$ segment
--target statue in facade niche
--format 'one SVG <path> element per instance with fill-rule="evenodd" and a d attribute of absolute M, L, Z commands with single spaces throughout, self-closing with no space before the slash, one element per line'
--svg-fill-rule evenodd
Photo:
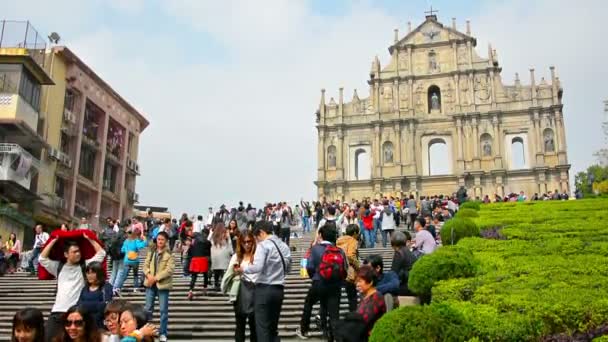
<path fill-rule="evenodd" d="M 440 110 L 440 106 L 439 97 L 437 93 L 435 92 L 434 91 L 431 97 L 431 109 L 434 110 Z"/>
<path fill-rule="evenodd" d="M 551 132 L 547 132 L 545 135 L 544 144 L 545 142 L 545 151 L 548 152 L 554 152 L 555 148 L 554 142 L 553 135 Z"/>
<path fill-rule="evenodd" d="M 385 163 L 393 163 L 393 157 L 392 144 L 386 144 L 384 150 L 384 159 Z"/>
<path fill-rule="evenodd" d="M 336 167 L 336 156 L 334 152 L 332 151 L 331 150 L 328 154 L 328 167 Z"/>
<path fill-rule="evenodd" d="M 429 54 L 429 70 L 430 72 L 434 72 L 438 71 L 438 64 L 436 58 L 436 53 L 433 51 L 432 50 Z"/>
<path fill-rule="evenodd" d="M 492 148 L 490 142 L 487 140 L 486 140 L 483 145 L 483 156 L 491 156 L 492 150 Z"/>

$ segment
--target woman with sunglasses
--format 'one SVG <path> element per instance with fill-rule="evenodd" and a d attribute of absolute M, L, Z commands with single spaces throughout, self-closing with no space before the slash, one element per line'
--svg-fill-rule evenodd
<path fill-rule="evenodd" d="M 73 306 L 65 313 L 63 318 L 64 328 L 58 335 L 53 338 L 52 342 L 101 342 L 101 334 L 94 321 L 92 316 L 81 307 L 79 306 Z"/>
<path fill-rule="evenodd" d="M 257 274 L 241 274 L 237 297 L 234 303 L 234 307 L 236 323 L 235 338 L 236 342 L 245 342 L 245 332 L 246 324 L 249 323 L 250 335 L 250 341 L 257 341 L 256 336 L 256 332 L 254 312 L 254 285 L 257 278 Z M 236 254 L 232 256 L 228 267 L 235 269 L 243 269 L 248 265 L 252 264 L 256 248 L 256 241 L 251 230 L 239 235 L 236 250 Z"/>

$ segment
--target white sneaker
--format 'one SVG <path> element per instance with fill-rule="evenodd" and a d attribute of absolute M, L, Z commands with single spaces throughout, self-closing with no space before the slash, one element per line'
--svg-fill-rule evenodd
<path fill-rule="evenodd" d="M 161 335 L 159 339 L 160 342 L 165 342 L 167 341 L 167 337 L 165 335 Z"/>

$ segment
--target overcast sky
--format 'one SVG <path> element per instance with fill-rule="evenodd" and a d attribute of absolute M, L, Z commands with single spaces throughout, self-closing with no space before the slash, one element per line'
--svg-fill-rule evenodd
<path fill-rule="evenodd" d="M 349 101 L 355 87 L 361 96 L 368 96 L 367 80 L 372 59 L 377 54 L 384 65 L 389 59 L 387 48 L 392 43 L 394 27 L 405 35 L 408 20 L 415 27 L 421 23 L 430 4 L 439 9 L 438 19 L 448 26 L 456 16 L 458 29 L 464 31 L 465 20 L 470 18 L 474 37 L 478 38 L 477 53 L 486 58 L 488 41 L 497 50 L 504 82 L 511 83 L 515 72 L 519 72 L 522 83 L 529 83 L 529 67 L 535 67 L 538 81 L 542 76 L 550 80 L 549 67 L 554 64 L 564 90 L 564 113 L 569 157 L 573 174 L 596 161 L 591 154 L 602 146 L 601 126 L 603 101 L 608 98 L 605 83 L 608 77 L 605 15 L 608 11 L 608 1 L 519 0 L 509 1 L 426 1 L 231 0 L 211 1 L 199 0 L 57 0 L 53 1 L 7 0 L 2 3 L 2 18 L 28 20 L 42 33 L 59 32 L 63 43 L 72 49 L 116 90 L 147 117 L 151 124 L 141 137 L 139 162 L 142 174 L 136 183 L 142 205 L 168 206 L 172 212 L 199 212 L 210 205 L 233 204 L 241 200 L 259 205 L 266 201 L 312 199 L 316 192 L 313 183 L 316 176 L 316 132 L 313 114 L 319 104 L 320 88 L 326 88 L 329 96 L 337 96 L 339 86 L 345 86 L 345 98 Z"/>

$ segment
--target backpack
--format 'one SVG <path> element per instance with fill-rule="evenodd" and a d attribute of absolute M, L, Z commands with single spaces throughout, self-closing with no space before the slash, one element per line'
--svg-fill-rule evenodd
<path fill-rule="evenodd" d="M 112 260 L 120 260 L 124 259 L 125 254 L 121 251 L 123 243 L 124 243 L 124 237 L 119 234 L 116 234 L 109 243 L 108 253 Z"/>
<path fill-rule="evenodd" d="M 333 245 L 327 245 L 322 255 L 320 264 L 318 272 L 321 277 L 321 279 L 327 283 L 335 283 L 340 282 L 346 279 L 347 275 L 346 262 L 345 257 L 341 249 Z"/>

